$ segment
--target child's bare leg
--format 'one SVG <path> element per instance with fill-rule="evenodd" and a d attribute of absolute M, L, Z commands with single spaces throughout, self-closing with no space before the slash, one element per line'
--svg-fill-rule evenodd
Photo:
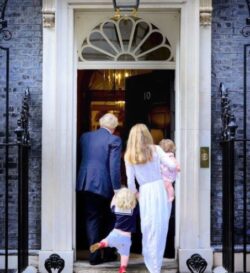
<path fill-rule="evenodd" d="M 93 253 L 97 250 L 103 248 L 107 247 L 108 245 L 108 241 L 104 239 L 102 241 L 94 244 L 90 246 L 90 252 Z"/>
<path fill-rule="evenodd" d="M 127 267 L 129 259 L 129 256 L 127 256 L 121 255 L 121 262 L 120 260 L 121 266 L 123 266 Z"/>
<path fill-rule="evenodd" d="M 127 256 L 121 255 L 120 262 L 120 264 L 119 273 L 126 273 L 126 269 L 128 264 L 129 258 L 129 256 Z"/>

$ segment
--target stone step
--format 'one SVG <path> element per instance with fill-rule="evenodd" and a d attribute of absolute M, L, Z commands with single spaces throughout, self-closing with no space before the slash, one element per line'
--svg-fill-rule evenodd
<path fill-rule="evenodd" d="M 120 265 L 119 261 L 107 263 L 102 264 L 94 266 L 89 265 L 88 261 L 84 260 L 86 261 L 76 261 L 74 264 L 74 273 L 109 273 L 118 272 L 118 269 Z M 144 259 L 140 256 L 141 257 L 132 257 L 130 260 L 129 265 L 127 269 L 127 273 L 148 273 L 148 271 L 145 266 L 143 260 Z M 161 273 L 177 273 L 178 271 L 178 265 L 176 260 L 174 260 L 164 259 L 162 268 Z"/>
<path fill-rule="evenodd" d="M 92 268 L 86 269 L 78 269 L 74 270 L 74 273 L 117 273 L 119 269 L 119 267 L 115 268 L 99 268 L 93 269 Z M 149 271 L 145 268 L 134 268 L 128 267 L 127 269 L 127 273 L 149 273 Z M 161 273 L 176 273 L 178 272 L 177 269 L 173 270 L 166 269 L 162 268 Z"/>

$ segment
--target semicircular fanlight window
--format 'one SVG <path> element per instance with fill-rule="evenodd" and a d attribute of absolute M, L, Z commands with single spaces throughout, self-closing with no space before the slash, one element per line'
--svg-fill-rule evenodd
<path fill-rule="evenodd" d="M 142 19 L 131 16 L 126 17 L 121 17 L 118 21 L 112 18 L 105 21 L 94 28 L 89 35 L 83 42 L 79 54 L 79 60 L 82 61 L 134 61 L 173 61 L 172 49 L 168 40 L 160 31 L 156 26 Z"/>

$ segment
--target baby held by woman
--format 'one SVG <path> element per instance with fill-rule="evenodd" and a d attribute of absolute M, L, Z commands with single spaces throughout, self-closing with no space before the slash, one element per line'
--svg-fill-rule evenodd
<path fill-rule="evenodd" d="M 173 141 L 169 139 L 162 139 L 159 144 L 160 146 L 168 156 L 168 157 L 176 163 L 176 167 L 174 170 L 170 170 L 167 166 L 162 163 L 161 164 L 161 172 L 162 176 L 165 186 L 168 196 L 168 201 L 171 202 L 174 200 L 175 192 L 174 193 L 173 183 L 176 179 L 178 172 L 180 172 L 180 166 L 175 157 L 176 146 L 175 145 Z"/>

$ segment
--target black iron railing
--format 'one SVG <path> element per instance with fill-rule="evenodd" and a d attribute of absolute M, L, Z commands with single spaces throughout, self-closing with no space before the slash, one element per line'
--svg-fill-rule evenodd
<path fill-rule="evenodd" d="M 6 136 L 6 143 L 0 143 L 0 147 L 5 148 L 5 195 L 5 221 L 4 225 L 5 235 L 4 237 L 5 241 L 5 247 L 4 252 L 5 260 L 4 269 L 6 273 L 8 272 L 9 268 L 10 247 L 9 246 L 9 220 L 10 194 L 9 190 L 10 180 L 9 170 L 10 168 L 10 159 L 9 154 L 9 150 L 12 149 L 12 153 L 17 153 L 17 170 L 18 178 L 16 182 L 18 195 L 17 202 L 18 213 L 17 220 L 18 224 L 17 241 L 17 267 L 18 273 L 21 273 L 28 265 L 28 198 L 29 156 L 29 149 L 30 145 L 28 128 L 29 106 L 29 92 L 27 88 L 23 101 L 21 113 L 18 122 L 18 126 L 15 131 L 17 138 L 15 142 L 9 142 Z"/>
<path fill-rule="evenodd" d="M 246 122 L 247 118 L 246 84 L 245 86 L 243 100 L 244 105 L 243 130 L 243 138 L 241 139 L 236 138 L 236 131 L 237 127 L 234 116 L 231 109 L 231 103 L 228 97 L 228 90 L 221 83 L 220 88 L 222 113 L 221 117 L 222 121 L 222 139 L 221 143 L 222 147 L 222 168 L 223 190 L 223 259 L 223 266 L 230 272 L 235 272 L 235 266 L 234 259 L 236 251 L 243 253 L 243 272 L 247 272 L 247 245 L 249 242 L 247 235 L 248 226 L 247 209 L 248 211 L 247 187 L 249 184 L 249 179 L 247 169 L 249 164 L 247 156 L 250 152 L 248 148 L 250 143 L 250 139 L 247 139 L 247 126 Z M 240 187 L 242 195 L 240 200 L 235 198 L 236 194 L 236 186 Z M 239 214 L 242 214 L 242 217 L 236 217 L 236 207 Z M 242 207 L 242 212 L 239 211 L 239 207 Z M 239 218 L 242 219 L 240 223 L 238 223 Z M 235 230 L 238 229 L 238 234 Z"/>
<path fill-rule="evenodd" d="M 243 52 L 244 63 L 243 74 L 243 114 L 242 118 L 243 122 L 243 133 L 241 139 L 235 135 L 237 127 L 234 116 L 231 111 L 230 106 L 230 101 L 228 98 L 228 91 L 221 83 L 220 87 L 222 112 L 222 140 L 223 172 L 223 266 L 230 272 L 235 272 L 234 261 L 234 256 L 236 248 L 236 242 L 240 244 L 239 250 L 243 252 L 243 272 L 247 272 L 247 253 L 249 250 L 247 247 L 250 242 L 250 236 L 247 234 L 250 229 L 248 216 L 249 206 L 248 188 L 250 187 L 249 182 L 249 175 L 248 170 L 249 166 L 250 142 L 247 125 L 248 113 L 248 106 L 249 98 L 247 99 L 248 90 L 249 68 L 250 44 L 248 43 L 244 45 Z M 237 204 L 235 204 L 235 187 L 241 186 L 242 194 L 242 201 L 239 207 L 242 207 L 242 228 L 239 233 L 235 232 L 236 222 L 235 208 Z M 250 0 L 246 0 L 249 15 L 246 19 L 246 24 L 240 32 L 245 37 L 250 37 Z M 236 163 L 240 162 L 240 169 Z"/>
<path fill-rule="evenodd" d="M 13 236 L 10 241 L 9 236 L 10 231 L 9 227 L 13 224 L 10 220 L 10 206 L 13 205 L 13 200 L 16 200 L 14 206 L 18 208 L 17 220 L 17 267 L 19 273 L 20 273 L 28 266 L 28 189 L 29 167 L 29 145 L 30 147 L 28 126 L 29 116 L 29 91 L 27 88 L 23 99 L 21 112 L 18 121 L 18 125 L 15 131 L 16 135 L 16 141 L 13 141 L 10 130 L 9 121 L 9 93 L 10 49 L 1 45 L 0 48 L 1 54 L 3 51 L 3 59 L 5 55 L 5 62 L 1 64 L 1 72 L 5 73 L 5 84 L 1 88 L 5 94 L 5 111 L 3 115 L 5 118 L 5 129 L 3 141 L 0 145 L 1 150 L 5 152 L 4 161 L 4 175 L 1 176 L 5 193 L 1 197 L 5 199 L 2 203 L 4 207 L 4 234 L 1 235 L 1 239 L 4 240 L 4 272 L 9 272 L 9 258 L 12 253 L 13 255 Z M 8 0 L 3 0 L 0 4 L 0 41 L 7 41 L 11 39 L 12 35 L 8 28 L 8 23 L 5 16 Z M 17 199 L 12 194 L 13 187 L 17 189 Z M 12 161 L 16 159 L 16 163 Z"/>
<path fill-rule="evenodd" d="M 0 148 L 2 146 L 3 149 L 5 149 L 5 162 L 8 162 L 9 154 L 9 145 L 10 147 L 9 140 L 9 116 L 8 112 L 9 106 L 9 48 L 4 47 L 0 46 L 0 50 L 4 52 L 6 56 L 5 59 L 5 86 L 4 88 L 6 92 L 5 101 L 5 144 L 0 144 Z M 9 184 L 10 183 L 7 183 L 9 175 L 9 171 L 8 164 L 5 164 L 5 215 L 5 230 L 4 234 L 5 238 L 5 267 L 8 267 L 8 255 L 7 251 L 9 242 L 8 241 L 8 230 L 6 227 L 8 227 L 8 213 L 9 215 L 8 208 L 8 196 L 9 188 L 8 190 Z"/>
<path fill-rule="evenodd" d="M 243 86 L 243 92 L 244 96 L 243 103 L 243 140 L 236 140 L 239 141 L 243 144 L 243 181 L 245 181 L 243 189 L 243 210 L 244 226 L 243 235 L 244 233 L 243 242 L 244 249 L 243 250 L 244 254 L 243 259 L 243 269 L 245 273 L 247 270 L 247 215 L 247 205 L 248 201 L 247 196 L 247 180 L 249 183 L 249 178 L 247 175 L 247 170 L 249 163 L 247 160 L 247 155 L 249 156 L 250 152 L 248 148 L 247 148 L 250 140 L 248 138 L 247 131 L 248 133 L 247 122 L 247 117 L 248 119 L 247 112 L 248 107 L 247 100 L 247 92 L 248 87 L 247 84 L 247 79 L 249 79 L 249 66 L 248 59 L 250 55 L 250 44 L 245 44 L 244 47 L 244 73 L 243 77 L 244 81 Z M 247 22 L 248 22 L 248 26 L 250 26 L 250 1 L 247 1 L 249 13 L 249 16 Z"/>
<path fill-rule="evenodd" d="M 223 266 L 230 272 L 234 272 L 234 248 L 235 244 L 234 231 L 234 219 L 235 215 L 234 210 L 234 166 L 235 162 L 234 157 L 234 140 L 226 141 L 221 143 L 222 147 L 222 161 L 223 175 L 222 173 L 223 180 L 222 184 L 223 192 L 223 211 L 222 215 L 223 219 L 223 236 L 222 240 L 223 252 Z"/>
<path fill-rule="evenodd" d="M 10 220 L 10 205 L 13 205 L 13 200 L 17 200 L 15 205 L 18 209 L 17 219 L 17 224 L 18 228 L 17 233 L 17 250 L 18 272 L 20 273 L 28 266 L 28 187 L 29 146 L 29 133 L 28 129 L 29 111 L 29 90 L 27 89 L 23 100 L 21 112 L 18 121 L 18 126 L 15 132 L 17 137 L 15 141 L 11 140 L 9 124 L 9 82 L 10 60 L 9 56 L 10 49 L 1 45 L 0 48 L 1 54 L 3 51 L 3 59 L 5 55 L 5 62 L 1 64 L 1 72 L 5 73 L 5 84 L 1 88 L 5 94 L 5 111 L 2 116 L 5 116 L 5 129 L 3 141 L 0 145 L 1 150 L 5 152 L 4 161 L 4 175 L 1 175 L 2 180 L 1 181 L 5 192 L 1 197 L 5 199 L 2 203 L 4 207 L 4 214 L 3 218 L 4 222 L 4 234 L 1 234 L 1 239 L 4 240 L 4 272 L 9 272 L 9 258 L 12 253 L 13 255 L 13 246 L 10 247 L 13 239 L 9 240 L 10 224 L 14 224 Z M 8 1 L 9 0 L 3 0 L 0 4 L 0 41 L 7 41 L 11 39 L 12 35 L 8 28 L 8 23 L 5 17 L 5 13 Z M 13 187 L 17 188 L 17 193 L 18 197 L 12 196 L 13 192 L 9 192 Z M 18 174 L 17 177 L 13 175 L 13 171 Z M 14 158 L 18 161 L 13 163 Z M 17 168 L 14 171 L 13 168 Z"/>
<path fill-rule="evenodd" d="M 9 164 L 7 163 L 9 159 L 9 148 L 12 146 L 16 146 L 16 142 L 15 144 L 9 143 L 9 112 L 8 114 L 9 108 L 9 48 L 0 45 L 0 51 L 5 54 L 5 62 L 3 65 L 3 73 L 5 73 L 5 86 L 1 87 L 6 91 L 5 100 L 5 136 L 4 143 L 0 143 L 0 148 L 5 151 L 5 155 L 4 159 L 5 163 L 4 166 L 5 176 L 4 174 L 5 180 L 5 190 L 4 199 L 5 197 L 4 206 L 5 210 L 4 217 L 5 228 L 4 229 L 4 235 L 2 236 L 5 240 L 4 247 L 5 263 L 5 270 L 7 273 L 8 265 L 8 251 L 9 241 L 8 230 L 9 218 L 8 220 L 9 210 L 8 202 L 9 184 L 8 182 L 9 178 Z M 4 40 L 6 41 L 11 39 L 11 32 L 7 29 L 8 25 L 7 21 L 5 18 L 5 13 L 7 5 L 8 0 L 5 0 L 0 2 L 0 41 Z"/>
<path fill-rule="evenodd" d="M 220 86 L 221 104 L 221 109 L 222 131 L 221 135 L 222 141 L 221 140 L 222 150 L 222 168 L 223 172 L 222 175 L 223 183 L 222 181 L 223 195 L 223 236 L 222 240 L 223 250 L 223 266 L 231 272 L 234 272 L 234 206 L 234 163 L 235 165 L 234 156 L 234 140 L 237 127 L 235 120 L 235 116 L 232 114 L 230 102 L 228 95 L 228 88 L 227 90 L 221 82 Z"/>
<path fill-rule="evenodd" d="M 29 99 L 30 95 L 29 93 L 29 89 L 26 89 L 24 98 L 23 99 L 21 114 L 20 118 L 18 120 L 18 126 L 15 132 L 17 136 L 18 152 L 18 272 L 28 266 L 28 192 L 29 170 L 29 149 L 30 145 L 29 126 Z"/>

